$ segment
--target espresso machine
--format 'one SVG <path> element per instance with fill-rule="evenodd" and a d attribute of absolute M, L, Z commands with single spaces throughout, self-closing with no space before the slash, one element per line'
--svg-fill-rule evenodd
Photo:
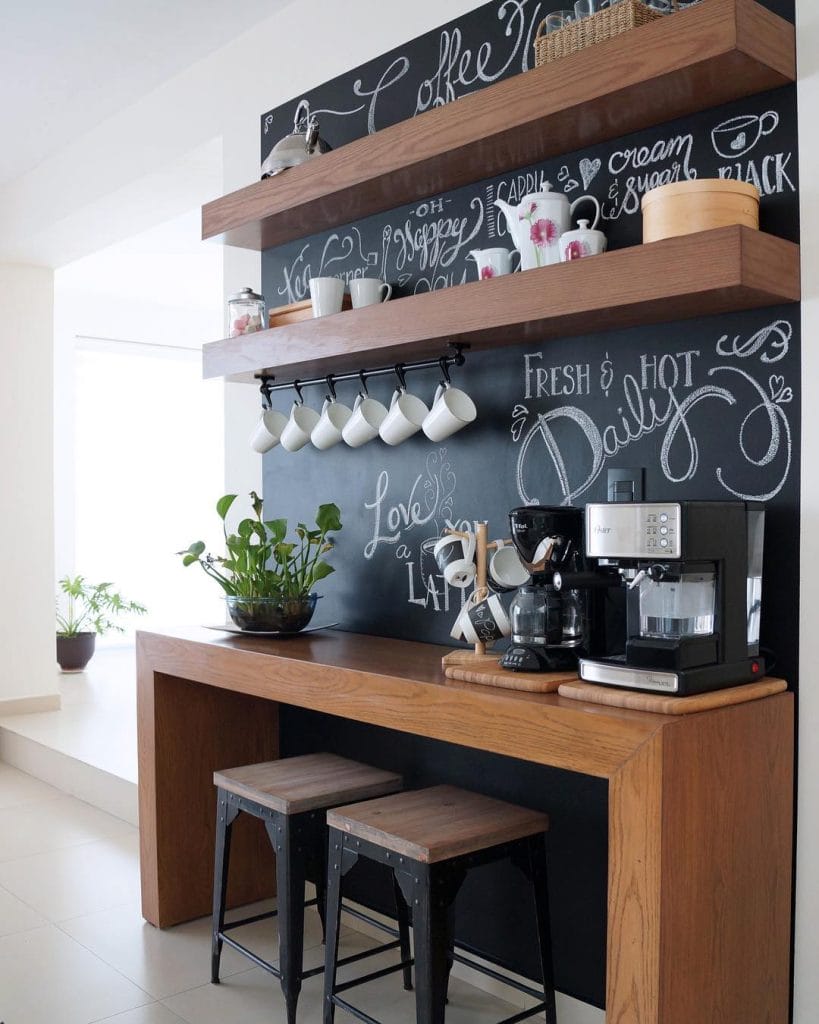
<path fill-rule="evenodd" d="M 626 633 L 624 654 L 584 657 L 579 663 L 580 678 L 595 683 L 681 696 L 715 690 L 756 680 L 764 676 L 765 664 L 759 653 L 764 525 L 764 508 L 740 500 L 590 504 L 585 508 L 585 551 L 588 571 L 606 585 L 617 584 L 626 590 Z M 557 588 L 583 586 L 583 580 L 569 573 L 552 580 Z"/>
<path fill-rule="evenodd" d="M 585 595 L 576 589 L 557 590 L 553 584 L 554 574 L 560 571 L 570 574 L 581 573 L 584 567 L 582 554 L 583 510 L 569 507 L 527 506 L 514 509 L 509 513 L 511 536 L 521 560 L 531 575 L 531 580 L 517 591 L 510 607 L 512 633 L 511 644 L 500 661 L 502 667 L 516 671 L 556 671 L 576 668 L 587 629 L 588 602 Z"/>

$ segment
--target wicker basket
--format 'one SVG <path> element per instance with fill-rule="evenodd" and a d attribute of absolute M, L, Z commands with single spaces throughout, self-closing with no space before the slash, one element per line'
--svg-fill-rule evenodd
<path fill-rule="evenodd" d="M 620 0 L 616 4 L 581 20 L 574 20 L 564 27 L 547 35 L 541 34 L 545 31 L 546 18 L 539 24 L 534 43 L 536 67 L 577 52 L 585 48 L 667 16 L 650 8 L 640 0 Z M 673 10 L 678 10 L 678 0 L 672 0 Z"/>

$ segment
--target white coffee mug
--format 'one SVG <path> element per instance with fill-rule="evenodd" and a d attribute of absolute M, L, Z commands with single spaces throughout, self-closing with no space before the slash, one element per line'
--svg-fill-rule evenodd
<path fill-rule="evenodd" d="M 379 434 L 383 441 L 392 446 L 400 444 L 420 430 L 429 411 L 424 402 L 416 396 L 408 393 L 403 388 L 399 388 L 393 394 L 388 412 L 379 429 Z"/>
<path fill-rule="evenodd" d="M 460 613 L 451 631 L 453 639 L 463 639 L 472 644 L 479 642 L 490 644 L 503 637 L 511 635 L 511 624 L 498 595 L 492 595 L 478 602 L 473 594 Z"/>
<path fill-rule="evenodd" d="M 310 278 L 309 286 L 313 309 L 313 317 L 319 317 L 339 313 L 342 309 L 345 284 L 342 279 L 331 277 Z"/>
<path fill-rule="evenodd" d="M 488 564 L 488 577 L 487 581 L 490 589 L 497 593 L 505 593 L 513 591 L 526 584 L 530 579 L 530 573 L 522 563 L 515 547 L 507 544 L 504 540 L 498 540 Z"/>
<path fill-rule="evenodd" d="M 458 589 L 466 589 L 474 582 L 476 573 L 475 559 L 476 543 L 476 536 L 470 532 L 466 540 L 450 535 L 446 535 L 438 540 L 433 550 L 436 562 L 443 575 L 446 582 L 451 586 Z"/>
<path fill-rule="evenodd" d="M 378 400 L 374 399 L 363 393 L 359 393 L 356 398 L 351 416 L 344 427 L 342 433 L 343 439 L 350 447 L 357 448 L 377 437 L 380 428 L 388 413 L 386 406 Z"/>
<path fill-rule="evenodd" d="M 342 432 L 352 415 L 352 411 L 347 405 L 326 397 L 319 420 L 311 434 L 312 444 L 319 450 L 327 450 L 342 441 Z"/>
<path fill-rule="evenodd" d="M 518 265 L 516 269 L 520 269 L 520 253 L 517 249 L 510 250 L 498 247 L 474 250 L 469 253 L 467 258 L 475 259 L 477 266 L 479 280 L 484 280 L 507 275 L 513 272 L 513 257 L 518 257 Z"/>
<path fill-rule="evenodd" d="M 353 308 L 359 308 L 387 301 L 391 297 L 392 289 L 390 284 L 378 279 L 360 278 L 351 280 L 349 285 Z"/>
<path fill-rule="evenodd" d="M 250 445 L 256 451 L 262 454 L 270 450 L 280 442 L 281 435 L 288 421 L 287 417 L 277 410 L 265 409 L 262 413 L 256 426 L 250 437 Z"/>
<path fill-rule="evenodd" d="M 450 436 L 475 420 L 477 412 L 474 402 L 466 392 L 447 383 L 437 387 L 432 408 L 422 423 L 423 431 L 430 440 L 439 442 Z"/>
<path fill-rule="evenodd" d="M 291 452 L 299 451 L 310 441 L 312 433 L 319 421 L 320 415 L 317 411 L 299 402 L 294 402 L 288 421 L 282 432 L 280 440 L 282 447 Z"/>

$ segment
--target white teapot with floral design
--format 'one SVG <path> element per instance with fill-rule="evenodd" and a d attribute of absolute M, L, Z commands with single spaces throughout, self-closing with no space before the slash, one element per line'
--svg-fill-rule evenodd
<path fill-rule="evenodd" d="M 595 205 L 596 214 L 591 230 L 596 229 L 600 216 L 600 206 L 595 196 L 583 195 L 571 203 L 565 194 L 553 191 L 550 183 L 545 182 L 542 191 L 524 196 L 516 208 L 500 198 L 493 203 L 505 213 L 508 228 L 516 247 L 520 251 L 521 271 L 558 263 L 561 259 L 559 242 L 561 236 L 569 230 L 576 207 L 583 201 L 590 201 Z"/>

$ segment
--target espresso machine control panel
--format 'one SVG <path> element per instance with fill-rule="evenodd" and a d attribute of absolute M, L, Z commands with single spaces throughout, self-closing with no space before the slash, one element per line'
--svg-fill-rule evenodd
<path fill-rule="evenodd" d="M 589 557 L 604 558 L 629 558 L 640 559 L 657 558 L 680 559 L 682 550 L 681 529 L 681 506 L 676 503 L 622 503 L 588 504 L 585 511 L 586 553 Z"/>

